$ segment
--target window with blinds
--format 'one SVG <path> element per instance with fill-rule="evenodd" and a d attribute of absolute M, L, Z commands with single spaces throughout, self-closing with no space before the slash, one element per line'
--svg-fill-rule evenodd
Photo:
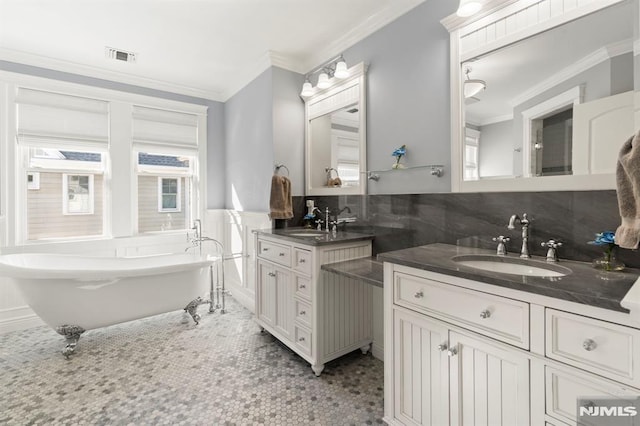
<path fill-rule="evenodd" d="M 104 215 L 105 171 L 109 145 L 109 105 L 105 101 L 27 88 L 19 88 L 16 96 L 17 130 L 16 134 L 18 153 L 26 166 L 21 171 L 22 190 L 25 200 L 26 241 L 70 238 L 105 235 Z"/>

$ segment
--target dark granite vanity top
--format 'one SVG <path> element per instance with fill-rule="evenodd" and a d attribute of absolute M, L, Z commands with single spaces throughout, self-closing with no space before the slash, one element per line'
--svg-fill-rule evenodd
<path fill-rule="evenodd" d="M 308 245 L 317 246 L 373 239 L 375 235 L 371 234 L 340 231 L 334 233 L 332 232 L 320 231 L 299 227 L 301 228 L 268 229 L 256 230 L 254 232 L 260 235 L 275 237 L 292 242 L 302 243 Z"/>
<path fill-rule="evenodd" d="M 321 269 L 325 271 L 331 272 L 348 277 L 361 280 L 378 287 L 383 287 L 383 266 L 382 262 L 378 260 L 375 258 L 363 258 L 321 265 Z"/>
<path fill-rule="evenodd" d="M 461 265 L 452 260 L 453 256 L 468 255 L 495 255 L 495 252 L 483 249 L 461 247 L 445 244 L 433 244 L 377 254 L 378 260 L 448 275 L 482 282 L 494 285 L 556 298 L 612 310 L 624 312 L 629 312 L 619 304 L 640 275 L 640 270 L 629 268 L 621 272 L 605 272 L 594 269 L 587 263 L 562 260 L 553 266 L 557 269 L 561 267 L 569 268 L 572 272 L 564 276 L 553 277 L 525 276 L 478 269 Z M 546 265 L 545 259 L 535 257 L 531 260 L 544 268 Z M 508 257 L 518 257 L 516 254 Z"/>

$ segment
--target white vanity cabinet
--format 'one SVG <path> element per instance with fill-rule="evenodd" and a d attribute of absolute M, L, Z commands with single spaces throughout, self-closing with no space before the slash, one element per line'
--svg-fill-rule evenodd
<path fill-rule="evenodd" d="M 508 426 L 539 425 L 576 426 L 578 400 L 587 398 L 586 405 L 600 397 L 640 398 L 640 325 L 632 322 L 626 314 L 411 267 L 384 261 L 385 365 L 385 421 L 392 425 L 499 425 Z"/>
<path fill-rule="evenodd" d="M 259 325 L 311 364 L 314 374 L 320 375 L 326 362 L 357 349 L 367 352 L 372 341 L 372 286 L 364 282 L 321 273 L 320 266 L 324 264 L 371 256 L 371 240 L 341 241 L 317 246 L 269 234 L 256 233 L 256 285 L 255 320 Z"/>

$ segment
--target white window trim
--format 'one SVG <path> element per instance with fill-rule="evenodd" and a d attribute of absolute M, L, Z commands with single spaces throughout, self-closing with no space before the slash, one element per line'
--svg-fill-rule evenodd
<path fill-rule="evenodd" d="M 181 199 L 182 190 L 181 185 L 181 177 L 177 176 L 158 176 L 158 212 L 163 213 L 182 212 Z M 162 195 L 163 197 L 162 187 L 163 179 L 174 179 L 177 181 L 176 208 L 163 208 L 162 203 Z"/>
<path fill-rule="evenodd" d="M 137 185 L 131 138 L 132 132 L 131 112 L 134 104 L 165 110 L 173 110 L 197 115 L 198 148 L 193 150 L 194 161 L 190 177 L 193 190 L 190 197 L 189 216 L 204 217 L 206 202 L 206 192 L 203 186 L 206 181 L 207 143 L 207 106 L 121 91 L 0 70 L 0 101 L 11 106 L 0 112 L 0 128 L 6 128 L 7 132 L 0 132 L 0 230 L 0 243 L 3 247 L 36 246 L 43 243 L 48 244 L 42 240 L 27 240 L 27 184 L 24 176 L 29 170 L 22 160 L 16 161 L 24 148 L 15 143 L 17 137 L 16 128 L 12 123 L 16 123 L 15 96 L 18 86 L 108 101 L 110 108 L 109 148 L 105 161 L 103 197 L 104 234 L 98 237 L 88 236 L 61 238 L 58 243 L 96 240 L 127 239 L 138 242 Z M 113 164 L 117 166 L 118 173 L 112 173 Z M 69 169 L 59 172 L 70 173 Z M 87 172 L 78 170 L 79 174 Z"/>
<path fill-rule="evenodd" d="M 62 185 L 63 195 L 62 199 L 63 211 L 63 215 L 94 215 L 94 174 L 63 173 Z M 88 176 L 89 180 L 89 204 L 90 208 L 88 212 L 69 212 L 68 205 L 68 176 Z"/>

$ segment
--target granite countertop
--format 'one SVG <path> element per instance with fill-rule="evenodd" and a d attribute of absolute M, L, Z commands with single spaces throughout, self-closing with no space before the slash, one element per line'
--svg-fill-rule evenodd
<path fill-rule="evenodd" d="M 503 287 L 617 311 L 629 312 L 619 304 L 640 275 L 640 270 L 628 268 L 621 272 L 605 272 L 594 269 L 587 263 L 563 260 L 555 264 L 557 269 L 563 267 L 571 269 L 571 273 L 558 277 L 541 277 L 510 274 L 481 270 L 461 265 L 451 260 L 454 256 L 474 254 L 495 255 L 494 251 L 483 249 L 461 247 L 445 244 L 432 244 L 378 254 L 378 260 L 448 275 L 469 279 Z M 540 262 L 544 268 L 547 264 L 544 258 L 533 257 L 531 261 Z M 517 255 L 511 255 L 507 257 L 517 257 Z"/>
<path fill-rule="evenodd" d="M 372 285 L 379 287 L 383 287 L 383 263 L 374 257 L 369 258 L 362 258 L 339 262 L 336 263 L 324 264 L 321 267 L 322 270 L 345 276 L 351 278 L 362 280 Z"/>
<path fill-rule="evenodd" d="M 375 236 L 372 234 L 340 231 L 333 233 L 334 232 L 319 231 L 312 229 L 298 227 L 294 228 L 274 229 L 262 229 L 252 231 L 260 235 L 274 237 L 292 242 L 295 242 L 307 245 L 318 246 L 342 243 L 365 240 L 372 240 Z"/>

